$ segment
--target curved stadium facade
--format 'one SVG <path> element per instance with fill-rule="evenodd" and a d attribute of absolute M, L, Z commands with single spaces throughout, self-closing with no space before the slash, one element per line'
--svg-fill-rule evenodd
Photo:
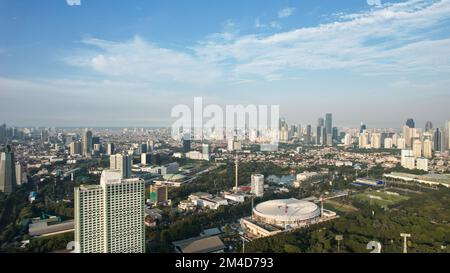
<path fill-rule="evenodd" d="M 320 220 L 321 212 L 319 207 L 315 204 L 311 202 L 299 200 L 292 198 L 290 199 L 281 199 L 264 202 L 257 205 L 253 210 L 253 219 L 267 224 L 284 228 L 289 227 L 294 228 L 316 223 Z"/>

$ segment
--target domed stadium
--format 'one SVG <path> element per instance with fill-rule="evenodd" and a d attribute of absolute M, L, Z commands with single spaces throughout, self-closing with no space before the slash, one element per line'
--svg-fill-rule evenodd
<path fill-rule="evenodd" d="M 253 219 L 268 224 L 285 228 L 289 226 L 293 228 L 315 223 L 319 221 L 321 212 L 319 207 L 315 204 L 311 202 L 299 200 L 294 198 L 289 199 L 282 199 L 269 201 L 258 204 L 253 210 Z"/>

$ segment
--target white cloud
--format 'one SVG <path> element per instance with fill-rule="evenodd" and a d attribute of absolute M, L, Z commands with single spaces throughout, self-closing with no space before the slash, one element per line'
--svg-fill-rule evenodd
<path fill-rule="evenodd" d="M 66 0 L 67 5 L 72 6 L 80 6 L 81 4 L 81 0 Z"/>
<path fill-rule="evenodd" d="M 196 48 L 197 54 L 215 61 L 233 60 L 235 64 L 231 72 L 235 78 L 259 76 L 268 79 L 277 79 L 286 72 L 306 70 L 333 69 L 344 69 L 365 74 L 381 74 L 427 72 L 450 72 L 450 39 L 446 22 L 450 17 L 450 0 L 430 1 L 413 0 L 396 4 L 387 4 L 381 8 L 353 14 L 343 14 L 334 22 L 313 27 L 300 28 L 267 36 L 261 35 L 249 35 L 237 37 L 232 41 L 224 43 L 208 42 L 202 43 Z M 441 30 L 448 34 L 439 38 L 433 37 L 433 33 Z"/>
<path fill-rule="evenodd" d="M 301 76 L 303 71 L 337 69 L 365 75 L 417 75 L 417 73 L 450 73 L 450 36 L 448 32 L 448 21 L 450 17 L 450 0 L 431 1 L 411 0 L 394 4 L 385 3 L 382 7 L 357 13 L 340 14 L 333 22 L 312 27 L 305 27 L 269 35 L 257 34 L 240 35 L 235 29 L 235 24 L 229 20 L 224 23 L 224 32 L 209 35 L 191 48 L 176 50 L 162 47 L 137 37 L 129 41 L 121 42 L 114 42 L 97 39 L 88 39 L 83 42 L 94 48 L 94 52 L 86 52 L 72 56 L 67 60 L 70 64 L 89 68 L 107 76 L 131 78 L 150 81 L 177 82 L 196 84 L 209 84 L 221 81 L 246 82 L 256 79 L 274 80 Z M 255 27 L 279 28 L 281 26 L 275 21 L 264 25 L 257 17 Z"/>
<path fill-rule="evenodd" d="M 83 41 L 84 44 L 94 47 L 95 52 L 89 52 L 79 53 L 66 59 L 69 64 L 78 66 L 87 67 L 107 76 L 118 77 L 148 81 L 166 81 L 183 82 L 195 84 L 208 84 L 218 79 L 221 74 L 220 70 L 206 60 L 201 59 L 191 54 L 160 47 L 155 44 L 146 41 L 137 36 L 130 41 L 120 42 L 114 42 L 91 38 Z"/>
<path fill-rule="evenodd" d="M 261 22 L 260 18 L 259 17 L 255 19 L 255 23 L 254 24 L 255 28 L 264 29 L 281 29 L 282 27 L 280 23 L 276 21 L 272 21 L 266 24 Z"/>
<path fill-rule="evenodd" d="M 381 0 L 367 0 L 367 4 L 372 6 L 376 5 L 377 6 L 381 6 L 382 2 L 381 4 Z"/>
<path fill-rule="evenodd" d="M 283 9 L 278 12 L 278 17 L 281 18 L 285 18 L 290 16 L 295 12 L 296 8 L 292 7 L 288 7 Z"/>

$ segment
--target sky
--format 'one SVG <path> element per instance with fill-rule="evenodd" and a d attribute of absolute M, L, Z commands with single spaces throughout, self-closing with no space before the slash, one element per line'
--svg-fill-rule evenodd
<path fill-rule="evenodd" d="M 163 126 L 172 124 L 171 109 L 178 104 L 193 105 L 194 97 L 202 96 L 204 104 L 280 105 L 280 115 L 292 124 L 316 124 L 318 118 L 331 111 L 336 126 L 357 127 L 362 121 L 370 127 L 387 127 L 400 128 L 409 117 L 414 118 L 417 126 L 423 126 L 428 119 L 438 126 L 450 118 L 450 0 L 412 0 L 394 1 L 372 0 L 297 0 L 230 0 L 226 1 L 144 0 L 42 0 L 38 1 L 0 0 L 0 121 L 15 126 Z"/>

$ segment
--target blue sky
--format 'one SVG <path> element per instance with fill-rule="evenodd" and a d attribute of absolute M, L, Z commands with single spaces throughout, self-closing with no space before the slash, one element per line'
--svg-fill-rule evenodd
<path fill-rule="evenodd" d="M 182 1 L 56 0 L 24 1 L 0 0 L 0 119 L 16 126 L 42 125 L 47 126 L 137 126 L 170 125 L 170 109 L 178 103 L 193 104 L 193 96 L 203 96 L 205 104 L 279 104 L 281 113 L 290 123 L 315 124 L 318 117 L 331 111 L 338 126 L 356 126 L 362 121 L 373 127 L 400 127 L 408 117 L 414 117 L 420 127 L 429 119 L 438 125 L 449 118 L 450 92 L 450 0 L 416 0 L 394 1 L 365 0 L 327 1 Z"/>

